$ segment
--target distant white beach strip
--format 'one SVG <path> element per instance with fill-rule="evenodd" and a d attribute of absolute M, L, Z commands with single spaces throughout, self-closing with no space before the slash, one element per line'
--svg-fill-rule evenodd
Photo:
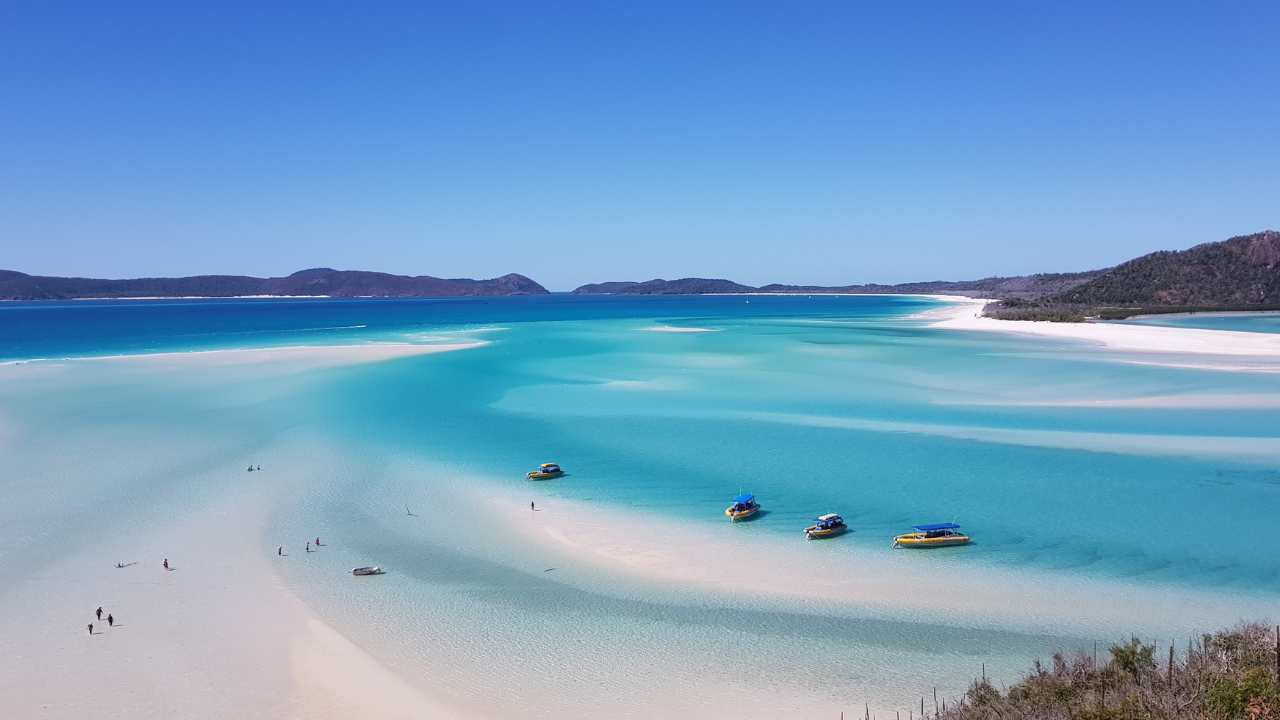
<path fill-rule="evenodd" d="M 1204 361 L 1189 365 L 1181 361 L 1176 366 L 1203 369 L 1255 372 L 1280 372 L 1280 334 L 1131 324 L 1090 322 L 1073 323 L 1042 321 L 1021 321 L 1003 320 L 982 316 L 983 307 L 994 300 L 935 296 L 951 304 L 946 307 L 920 313 L 918 318 L 933 320 L 931 326 L 940 329 L 1006 333 L 1085 342 L 1113 350 L 1146 353 L 1194 355 L 1257 359 L 1276 363 L 1248 364 Z M 1169 365 L 1165 362 L 1134 360 L 1146 364 Z"/>

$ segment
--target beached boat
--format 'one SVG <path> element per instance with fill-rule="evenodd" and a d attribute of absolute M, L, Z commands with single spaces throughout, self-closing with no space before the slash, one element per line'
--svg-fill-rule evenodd
<path fill-rule="evenodd" d="M 814 525 L 805 528 L 804 532 L 808 539 L 820 539 L 834 537 L 844 533 L 849 529 L 842 517 L 834 513 L 829 513 L 817 517 Z"/>
<path fill-rule="evenodd" d="M 969 536 L 959 532 L 960 525 L 953 523 L 940 523 L 913 526 L 914 532 L 896 536 L 892 547 L 921 548 L 928 548 L 964 545 L 970 542 Z"/>
<path fill-rule="evenodd" d="M 725 509 L 724 513 L 730 520 L 734 522 L 752 517 L 761 509 L 752 494 L 744 493 L 735 497 L 733 503 Z"/>
<path fill-rule="evenodd" d="M 384 574 L 385 571 L 379 566 L 365 566 L 361 567 L 353 568 L 352 573 L 355 576 L 362 576 L 379 575 Z"/>
<path fill-rule="evenodd" d="M 527 478 L 531 480 L 543 480 L 558 477 L 564 474 L 559 465 L 555 463 L 542 463 L 537 470 L 527 472 Z"/>

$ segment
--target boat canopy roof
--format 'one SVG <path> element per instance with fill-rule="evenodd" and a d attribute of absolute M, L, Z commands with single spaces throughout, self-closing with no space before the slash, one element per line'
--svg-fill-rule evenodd
<path fill-rule="evenodd" d="M 816 519 L 820 521 L 827 521 L 841 519 L 839 515 L 835 513 L 829 513 L 817 517 Z"/>
<path fill-rule="evenodd" d="M 557 463 L 546 462 L 548 463 L 543 463 L 542 462 L 541 467 L 545 468 L 554 467 L 558 467 Z"/>
<path fill-rule="evenodd" d="M 913 526 L 915 530 L 922 532 L 928 532 L 942 530 L 956 529 L 960 528 L 960 525 L 953 523 L 938 523 L 936 524 L 926 524 Z"/>
<path fill-rule="evenodd" d="M 734 504 L 748 504 L 754 501 L 754 495 L 749 493 L 744 493 L 737 495 L 734 499 Z"/>

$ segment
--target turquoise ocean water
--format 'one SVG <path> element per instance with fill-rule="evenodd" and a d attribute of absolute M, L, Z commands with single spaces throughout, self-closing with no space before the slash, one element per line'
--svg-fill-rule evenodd
<path fill-rule="evenodd" d="M 1274 333 L 1280 331 L 1280 313 L 1274 312 L 1252 313 L 1209 313 L 1158 315 L 1146 316 L 1124 321 L 1129 323 L 1171 327 L 1180 327 Z"/>
<path fill-rule="evenodd" d="M 338 547 L 305 570 L 289 568 L 284 579 L 321 614 L 403 674 L 435 657 L 428 683 L 445 696 L 501 714 L 592 716 L 626 702 L 638 718 L 647 699 L 703 685 L 905 708 L 933 684 L 960 693 L 980 662 L 1009 681 L 1033 658 L 1107 639 L 1109 592 L 1134 586 L 1271 603 L 1280 596 L 1280 554 L 1270 552 L 1280 500 L 1280 407 L 1234 407 L 1220 398 L 1280 394 L 1280 375 L 1164 367 L 1141 358 L 1024 337 L 936 330 L 913 314 L 938 307 L 936 301 L 907 297 L 547 297 L 492 299 L 13 303 L 0 305 L 0 362 L 71 367 L 0 385 L 3 421 L 14 435 L 0 529 L 0 571 L 14 569 L 33 545 L 54 552 L 121 523 L 147 523 L 150 499 L 179 497 L 195 502 L 219 489 L 201 473 L 231 455 L 307 467 L 311 489 L 273 512 L 272 536 L 309 537 L 321 530 Z M 1001 627 L 998 607 L 988 620 L 899 617 L 834 606 L 776 603 L 550 573 L 479 518 L 451 516 L 449 495 L 490 490 L 551 506 L 563 499 L 712 533 L 743 532 L 803 544 L 798 531 L 818 512 L 840 511 L 854 530 L 840 541 L 807 546 L 815 556 L 882 552 L 909 570 L 1052 578 L 1091 589 L 1097 598 L 1068 623 Z M 174 370 L 159 374 L 121 364 L 66 362 L 61 358 L 250 347 L 381 342 L 449 343 L 486 340 L 472 349 L 278 376 L 254 365 L 220 373 Z M 960 521 L 977 541 L 965 549 L 893 555 L 887 541 L 916 522 Z M 719 512 L 734 493 L 754 491 L 769 513 L 745 527 L 729 527 Z M 334 584 L 327 573 L 373 560 L 395 569 L 381 585 Z M 534 486 L 522 474 L 545 459 L 565 464 L 569 477 Z M 303 440 L 325 447 L 324 454 L 286 453 Z M 1173 637 L 1208 628 L 1159 627 Z M 750 569 L 751 557 L 726 557 L 724 561 Z M 424 521 L 408 522 L 406 504 Z M 145 452 L 145 471 L 130 465 Z"/>

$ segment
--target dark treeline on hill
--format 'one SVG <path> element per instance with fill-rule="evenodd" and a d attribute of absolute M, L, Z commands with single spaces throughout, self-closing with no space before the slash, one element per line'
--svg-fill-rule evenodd
<path fill-rule="evenodd" d="M 1054 655 L 1048 668 L 1038 661 L 1030 674 L 1002 692 L 985 679 L 977 679 L 962 699 L 934 707 L 932 697 L 922 703 L 921 715 L 947 720 L 1262 720 L 1280 720 L 1280 630 L 1252 624 L 1190 640 L 1178 650 L 1146 644 L 1135 638 L 1111 646 L 1100 659 L 1091 654 Z"/>
<path fill-rule="evenodd" d="M 685 278 L 671 281 L 658 279 L 641 282 L 622 281 L 583 285 L 572 291 L 576 294 L 609 294 L 632 295 L 665 294 L 749 293 L 757 291 L 755 288 L 723 279 Z"/>
<path fill-rule="evenodd" d="M 1077 286 L 1036 298 L 1013 298 L 989 307 L 986 314 L 998 318 L 1076 321 L 1091 317 L 1114 319 L 1140 314 L 1224 310 L 1267 310 L 1280 308 L 1280 232 L 1267 231 L 1199 245 L 1183 251 L 1161 251 L 1142 256 L 1116 266 Z"/>
<path fill-rule="evenodd" d="M 381 297 L 420 297 L 491 296 L 548 293 L 544 287 L 523 275 L 511 274 L 489 280 L 445 279 L 428 276 L 407 276 L 365 271 L 341 271 L 325 268 L 298 271 L 286 277 L 264 278 L 216 275 L 175 278 L 99 279 L 34 276 L 12 271 L 0 271 L 0 299 L 33 300 L 87 298 L 279 296 Z"/>

